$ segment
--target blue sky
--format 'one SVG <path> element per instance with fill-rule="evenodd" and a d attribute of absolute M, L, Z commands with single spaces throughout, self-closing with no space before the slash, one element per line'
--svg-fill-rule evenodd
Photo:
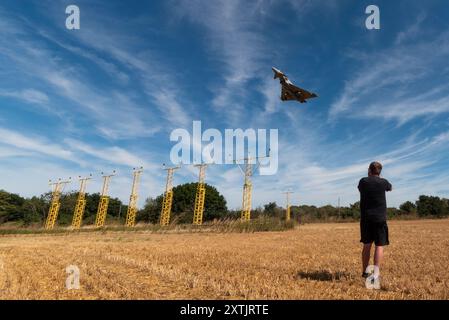
<path fill-rule="evenodd" d="M 336 204 L 339 196 L 343 205 L 358 201 L 357 183 L 373 159 L 384 163 L 383 175 L 393 183 L 394 190 L 388 197 L 390 206 L 415 199 L 422 193 L 449 197 L 448 147 L 449 141 L 449 6 L 447 1 L 345 1 L 266 0 L 250 1 L 223 0 L 211 1 L 185 0 L 145 1 L 1 1 L 0 9 L 0 188 L 27 196 L 49 191 L 47 179 L 92 174 L 96 177 L 88 187 L 88 192 L 99 192 L 101 184 L 100 171 L 119 170 L 111 183 L 111 195 L 128 202 L 132 167 L 143 165 L 145 169 L 140 190 L 141 204 L 147 196 L 156 196 L 163 192 L 165 175 L 160 165 L 169 161 L 171 131 L 177 128 L 192 130 L 192 121 L 201 120 L 204 128 L 279 129 L 279 170 L 276 176 L 254 176 L 253 207 L 275 200 L 283 205 L 285 201 L 281 192 L 291 188 L 294 192 L 292 202 L 320 205 Z M 240 208 L 243 178 L 238 168 L 231 165 L 216 165 L 208 169 L 207 182 L 217 187 L 225 196 L 231 208 Z M 279 82 L 272 79 L 272 65 L 282 70 L 296 83 L 317 93 L 320 97 L 303 105 L 293 102 L 282 103 L 279 99 Z M 65 8 L 70 4 L 77 4 L 81 11 L 81 30 L 65 29 Z M 381 17 L 381 30 L 365 29 L 365 8 L 370 4 L 379 5 Z M 186 167 L 175 174 L 175 184 L 197 180 L 197 169 Z M 67 188 L 76 190 L 79 184 L 75 181 Z"/>

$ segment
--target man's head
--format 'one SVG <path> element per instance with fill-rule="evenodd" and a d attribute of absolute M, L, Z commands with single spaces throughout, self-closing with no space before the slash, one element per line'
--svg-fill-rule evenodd
<path fill-rule="evenodd" d="M 368 175 L 371 176 L 379 176 L 381 174 L 382 168 L 382 164 L 376 161 L 374 162 L 372 162 L 369 166 Z"/>

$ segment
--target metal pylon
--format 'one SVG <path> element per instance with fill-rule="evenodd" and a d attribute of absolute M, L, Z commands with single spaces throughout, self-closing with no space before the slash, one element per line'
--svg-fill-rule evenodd
<path fill-rule="evenodd" d="M 175 171 L 176 170 L 180 168 L 179 165 L 178 167 L 166 168 L 164 169 L 167 171 L 167 175 L 166 186 L 163 200 L 160 221 L 160 225 L 163 226 L 168 226 L 170 222 L 170 218 L 173 198 L 173 175 Z"/>
<path fill-rule="evenodd" d="M 126 221 L 126 225 L 127 227 L 131 227 L 135 226 L 136 215 L 137 211 L 138 189 L 138 187 L 141 175 L 143 171 L 143 166 L 138 169 L 134 168 L 133 175 L 133 182 L 127 214 Z"/>
<path fill-rule="evenodd" d="M 97 212 L 95 224 L 97 228 L 102 227 L 104 226 L 107 214 L 108 207 L 109 203 L 109 198 L 108 194 L 109 184 L 111 179 L 115 174 L 115 169 L 112 174 L 108 175 L 104 175 L 102 172 L 103 182 L 102 192 L 101 194 Z"/>
<path fill-rule="evenodd" d="M 269 155 L 264 157 L 250 157 L 235 161 L 244 175 L 244 180 L 242 201 L 241 221 L 250 221 L 251 217 L 252 199 L 252 183 L 251 179 L 253 175 L 253 173 L 258 167 L 260 165 L 259 160 L 265 158 L 269 158 Z M 242 161 L 244 162 L 244 169 L 242 169 L 242 166 L 237 162 Z"/>
<path fill-rule="evenodd" d="M 87 182 L 93 178 L 89 177 L 83 178 L 79 178 L 80 183 L 80 187 L 76 204 L 73 216 L 72 224 L 72 228 L 75 229 L 79 229 L 81 226 L 84 213 L 86 204 L 85 193 Z"/>
<path fill-rule="evenodd" d="M 205 184 L 205 172 L 208 165 L 206 164 L 199 164 L 201 165 L 196 165 L 194 166 L 199 168 L 199 178 L 197 186 L 197 190 L 195 200 L 193 223 L 195 225 L 202 225 L 203 221 L 203 217 L 205 197 L 205 191 L 206 193 Z"/>
<path fill-rule="evenodd" d="M 291 217 L 291 213 L 290 198 L 290 194 L 294 193 L 291 191 L 288 191 L 283 193 L 284 194 L 286 194 L 286 221 L 290 221 Z"/>
<path fill-rule="evenodd" d="M 60 205 L 60 198 L 62 193 L 65 186 L 71 182 L 71 180 L 70 179 L 66 181 L 61 181 L 61 179 L 60 179 L 56 182 L 52 183 L 50 179 L 49 184 L 49 185 L 53 187 L 52 196 L 52 198 L 47 218 L 45 226 L 45 230 L 49 230 L 53 229 L 57 219 L 59 213 Z"/>

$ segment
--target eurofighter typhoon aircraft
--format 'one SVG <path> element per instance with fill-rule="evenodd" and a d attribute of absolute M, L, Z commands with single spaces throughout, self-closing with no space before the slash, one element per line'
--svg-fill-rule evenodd
<path fill-rule="evenodd" d="M 294 85 L 287 77 L 284 73 L 277 69 L 273 67 L 272 69 L 274 73 L 274 79 L 280 78 L 281 90 L 281 97 L 280 97 L 282 101 L 295 100 L 299 101 L 301 103 L 306 103 L 306 100 L 317 97 L 317 95 Z"/>

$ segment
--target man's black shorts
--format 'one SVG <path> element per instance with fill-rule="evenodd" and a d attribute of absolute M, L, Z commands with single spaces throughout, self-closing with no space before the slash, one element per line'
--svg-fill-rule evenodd
<path fill-rule="evenodd" d="M 389 245 L 389 239 L 388 226 L 386 221 L 382 222 L 377 222 L 363 221 L 360 223 L 361 237 L 360 243 L 369 244 L 374 242 L 376 246 L 384 246 Z"/>

